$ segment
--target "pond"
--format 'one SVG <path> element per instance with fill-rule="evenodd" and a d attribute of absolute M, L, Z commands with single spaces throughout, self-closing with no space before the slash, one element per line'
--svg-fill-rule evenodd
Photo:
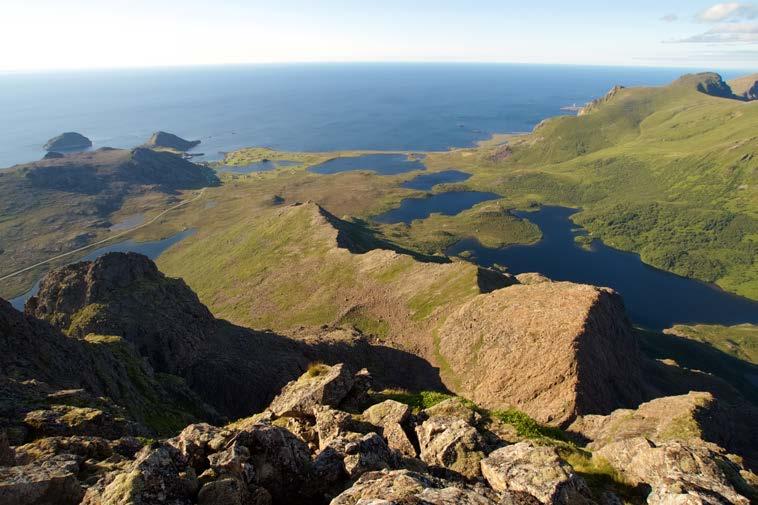
<path fill-rule="evenodd" d="M 142 242 L 138 242 L 131 240 L 124 241 L 108 245 L 94 250 L 82 258 L 75 261 L 90 261 L 110 252 L 134 252 L 143 254 L 151 259 L 155 259 L 168 248 L 195 233 L 195 229 L 189 229 L 161 240 Z M 11 305 L 18 310 L 22 311 L 26 301 L 37 293 L 39 289 L 41 276 L 29 291 L 17 297 L 10 300 Z"/>
<path fill-rule="evenodd" d="M 498 199 L 502 197 L 494 193 L 474 191 L 451 191 L 442 193 L 432 194 L 418 198 L 407 198 L 402 200 L 400 206 L 373 217 L 374 221 L 387 224 L 402 223 L 409 223 L 414 220 L 427 218 L 433 213 L 437 213 L 450 216 L 471 208 L 477 204 L 485 201 Z"/>
<path fill-rule="evenodd" d="M 575 242 L 575 236 L 587 233 L 569 219 L 576 209 L 546 206 L 535 212 L 516 212 L 515 214 L 538 225 L 544 237 L 537 244 L 490 248 L 484 247 L 474 239 L 466 239 L 448 248 L 447 252 L 451 257 L 469 250 L 472 260 L 483 266 L 504 265 L 510 273 L 539 272 L 554 280 L 564 280 L 610 287 L 622 294 L 629 317 L 633 323 L 650 329 L 659 330 L 681 323 L 696 323 L 730 325 L 745 323 L 758 323 L 758 302 L 725 292 L 716 286 L 663 271 L 645 264 L 637 254 L 614 249 L 597 240 L 593 240 L 588 250 Z"/>
<path fill-rule="evenodd" d="M 354 156 L 333 158 L 324 162 L 310 167 L 308 171 L 321 174 L 333 174 L 342 172 L 363 170 L 376 172 L 381 175 L 394 175 L 406 172 L 420 170 L 424 170 L 425 166 L 422 159 L 418 158 L 410 158 L 404 154 L 370 154 L 368 155 Z"/>
<path fill-rule="evenodd" d="M 110 228 L 110 231 L 115 232 L 123 231 L 137 226 L 143 223 L 145 218 L 144 214 L 140 213 L 127 216 L 121 221 L 112 225 Z"/>
<path fill-rule="evenodd" d="M 419 175 L 408 181 L 404 182 L 401 186 L 404 188 L 420 190 L 431 190 L 433 186 L 440 184 L 461 182 L 465 181 L 471 177 L 471 174 L 457 170 L 448 170 Z"/>

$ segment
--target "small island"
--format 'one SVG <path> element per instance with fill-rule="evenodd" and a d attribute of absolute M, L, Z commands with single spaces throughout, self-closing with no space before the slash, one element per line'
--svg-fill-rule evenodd
<path fill-rule="evenodd" d="M 146 143 L 145 146 L 151 148 L 160 148 L 178 151 L 186 151 L 200 144 L 200 140 L 194 140 L 190 141 L 182 138 L 174 134 L 162 131 L 156 131 Z"/>
<path fill-rule="evenodd" d="M 51 139 L 42 147 L 47 151 L 57 151 L 64 150 L 85 149 L 91 147 L 93 145 L 90 139 L 79 133 L 75 132 L 65 132 Z"/>

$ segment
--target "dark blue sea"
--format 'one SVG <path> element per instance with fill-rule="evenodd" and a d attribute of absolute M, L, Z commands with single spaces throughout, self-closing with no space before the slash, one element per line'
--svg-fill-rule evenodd
<path fill-rule="evenodd" d="M 561 107 L 583 103 L 604 93 L 614 85 L 660 85 L 672 81 L 687 70 L 667 69 L 489 64 L 300 64 L 67 72 L 0 75 L 0 168 L 41 158 L 44 153 L 40 147 L 50 138 L 64 131 L 77 131 L 91 138 L 95 148 L 104 146 L 129 148 L 143 143 L 154 130 L 167 130 L 189 139 L 199 139 L 203 142 L 193 151 L 205 153 L 204 159 L 218 159 L 222 152 L 246 146 L 267 146 L 275 149 L 316 151 L 354 149 L 391 150 L 442 150 L 452 147 L 468 146 L 495 133 L 527 131 L 544 118 L 567 112 Z"/>

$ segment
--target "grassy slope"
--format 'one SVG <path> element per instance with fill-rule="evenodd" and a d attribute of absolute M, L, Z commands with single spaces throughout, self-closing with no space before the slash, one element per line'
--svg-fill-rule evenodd
<path fill-rule="evenodd" d="M 718 283 L 724 288 L 758 300 L 758 265 L 755 260 L 758 249 L 758 142 L 758 103 L 712 97 L 696 91 L 691 79 L 662 88 L 627 89 L 586 116 L 554 118 L 542 124 L 530 135 L 510 139 L 514 155 L 500 163 L 490 163 L 488 155 L 494 147 L 485 146 L 472 154 L 480 160 L 479 170 L 468 184 L 484 189 L 497 191 L 516 204 L 526 205 L 535 201 L 579 206 L 585 209 L 574 218 L 592 233 L 614 247 L 639 252 L 645 262 L 684 275 Z"/>
<path fill-rule="evenodd" d="M 729 327 L 714 325 L 677 325 L 666 332 L 668 333 L 707 344 L 727 354 L 758 366 L 758 325 L 743 324 Z"/>

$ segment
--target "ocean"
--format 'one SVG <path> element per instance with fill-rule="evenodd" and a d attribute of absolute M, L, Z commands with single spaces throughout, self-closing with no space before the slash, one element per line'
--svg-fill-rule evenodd
<path fill-rule="evenodd" d="M 89 137 L 96 147 L 130 148 L 143 143 L 155 130 L 165 130 L 189 139 L 199 139 L 203 142 L 193 151 L 206 154 L 198 159 L 218 160 L 224 152 L 247 146 L 265 146 L 280 150 L 317 151 L 352 149 L 391 150 L 439 150 L 470 145 L 495 133 L 530 131 L 543 118 L 569 112 L 560 108 L 598 98 L 615 84 L 629 86 L 666 84 L 687 71 L 682 69 L 490 64 L 285 64 L 265 65 L 13 74 L 0 74 L 0 168 L 38 159 L 45 154 L 41 147 L 48 139 L 64 131 L 77 131 Z"/>

